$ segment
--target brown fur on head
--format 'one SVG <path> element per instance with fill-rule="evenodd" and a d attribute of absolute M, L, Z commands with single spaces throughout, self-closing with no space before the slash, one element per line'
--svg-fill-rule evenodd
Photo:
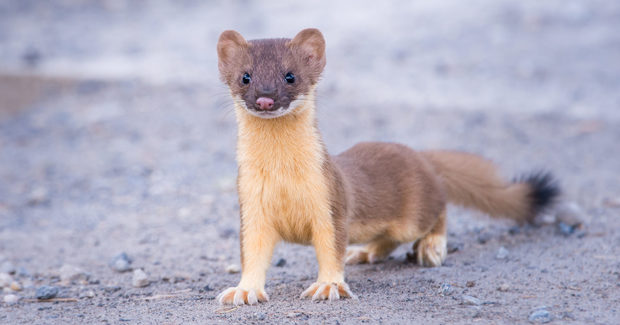
<path fill-rule="evenodd" d="M 221 78 L 230 88 L 233 98 L 251 114 L 263 118 L 275 118 L 289 113 L 303 105 L 305 96 L 309 95 L 313 90 L 325 65 L 325 41 L 320 31 L 316 29 L 304 29 L 292 39 L 265 39 L 246 41 L 239 33 L 229 30 L 222 33 L 217 44 L 218 64 Z M 273 109 L 267 110 L 260 109 L 256 100 L 261 97 L 271 98 L 274 102 Z"/>

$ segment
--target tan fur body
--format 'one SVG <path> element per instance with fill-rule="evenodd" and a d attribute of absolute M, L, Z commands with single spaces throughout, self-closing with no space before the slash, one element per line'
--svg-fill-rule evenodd
<path fill-rule="evenodd" d="M 440 266 L 446 255 L 446 205 L 448 201 L 481 210 L 493 216 L 504 216 L 520 222 L 528 221 L 559 193 L 548 174 L 537 174 L 519 182 L 508 183 L 498 177 L 493 164 L 475 155 L 445 151 L 417 152 L 403 145 L 388 143 L 361 143 L 336 156 L 328 155 L 317 128 L 314 88 L 325 63 L 323 37 L 317 29 L 302 30 L 294 39 L 260 40 L 248 43 L 237 32 L 229 31 L 223 33 L 218 44 L 219 65 L 222 78 L 229 85 L 234 102 L 238 128 L 237 158 L 239 166 L 238 189 L 241 214 L 241 243 L 242 276 L 238 286 L 227 289 L 217 297 L 221 304 L 252 304 L 269 300 L 264 288 L 266 275 L 275 245 L 281 240 L 314 246 L 319 266 L 318 280 L 302 293 L 302 297 L 331 300 L 353 296 L 344 278 L 344 264 L 375 263 L 385 258 L 400 244 L 413 242 L 419 264 L 430 266 Z M 346 250 L 349 243 L 367 244 L 361 248 Z M 301 76 L 297 80 L 291 75 L 293 70 Z"/>

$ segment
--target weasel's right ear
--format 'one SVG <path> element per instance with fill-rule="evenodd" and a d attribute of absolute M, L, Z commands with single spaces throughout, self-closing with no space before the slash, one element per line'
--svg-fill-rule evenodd
<path fill-rule="evenodd" d="M 326 63 L 325 52 L 325 41 L 323 35 L 318 29 L 312 28 L 301 30 L 288 44 L 289 46 L 297 51 L 302 57 L 303 63 L 312 69 L 313 75 L 312 82 L 316 83 Z"/>
<path fill-rule="evenodd" d="M 244 63 L 244 60 L 247 54 L 248 44 L 246 40 L 237 32 L 232 30 L 226 30 L 221 34 L 217 45 L 218 61 L 218 66 L 222 80 L 229 84 L 233 77 Z"/>

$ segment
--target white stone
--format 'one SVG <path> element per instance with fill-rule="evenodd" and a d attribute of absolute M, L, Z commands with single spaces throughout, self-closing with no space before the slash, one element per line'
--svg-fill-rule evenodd
<path fill-rule="evenodd" d="M 95 297 L 96 294 L 95 293 L 93 290 L 89 290 L 85 292 L 82 295 L 82 296 L 87 298 L 91 298 Z"/>
<path fill-rule="evenodd" d="M 557 221 L 563 222 L 570 226 L 577 226 L 583 224 L 586 220 L 586 215 L 581 207 L 577 203 L 573 202 L 566 202 L 561 204 L 556 208 L 556 212 L 555 216 Z"/>
<path fill-rule="evenodd" d="M 498 250 L 497 254 L 496 255 L 496 259 L 505 259 L 508 257 L 509 253 L 509 251 L 503 246 L 501 246 Z"/>
<path fill-rule="evenodd" d="M 137 269 L 133 271 L 132 284 L 135 287 L 139 288 L 149 286 L 150 282 L 147 275 L 144 271 L 140 269 Z"/>
<path fill-rule="evenodd" d="M 80 281 L 85 282 L 88 277 L 86 273 L 81 269 L 75 266 L 66 264 L 61 267 L 59 271 L 60 278 L 63 283 L 71 283 L 75 281 Z"/>
<path fill-rule="evenodd" d="M 240 267 L 236 264 L 231 264 L 226 267 L 226 272 L 232 274 L 241 272 L 240 271 Z"/>
<path fill-rule="evenodd" d="M 7 273 L 0 273 L 0 288 L 2 287 L 6 287 L 10 286 L 13 281 L 12 277 Z"/>
<path fill-rule="evenodd" d="M 510 288 L 509 284 L 505 283 L 501 284 L 498 288 L 498 291 L 505 292 L 509 291 L 510 289 Z"/>
<path fill-rule="evenodd" d="M 7 294 L 9 295 L 5 295 L 3 299 L 6 304 L 11 305 L 16 303 L 19 301 L 20 297 L 16 295 L 12 294 Z"/>

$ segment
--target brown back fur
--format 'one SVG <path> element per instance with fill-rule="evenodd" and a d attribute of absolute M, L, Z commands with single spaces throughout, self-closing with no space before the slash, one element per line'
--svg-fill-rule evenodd
<path fill-rule="evenodd" d="M 354 243 L 371 241 L 380 237 L 389 237 L 399 241 L 406 242 L 422 236 L 432 228 L 445 205 L 443 193 L 430 165 L 413 150 L 403 145 L 391 143 L 360 143 L 333 158 L 342 172 L 346 185 L 348 202 L 347 213 L 349 224 L 349 241 Z"/>

